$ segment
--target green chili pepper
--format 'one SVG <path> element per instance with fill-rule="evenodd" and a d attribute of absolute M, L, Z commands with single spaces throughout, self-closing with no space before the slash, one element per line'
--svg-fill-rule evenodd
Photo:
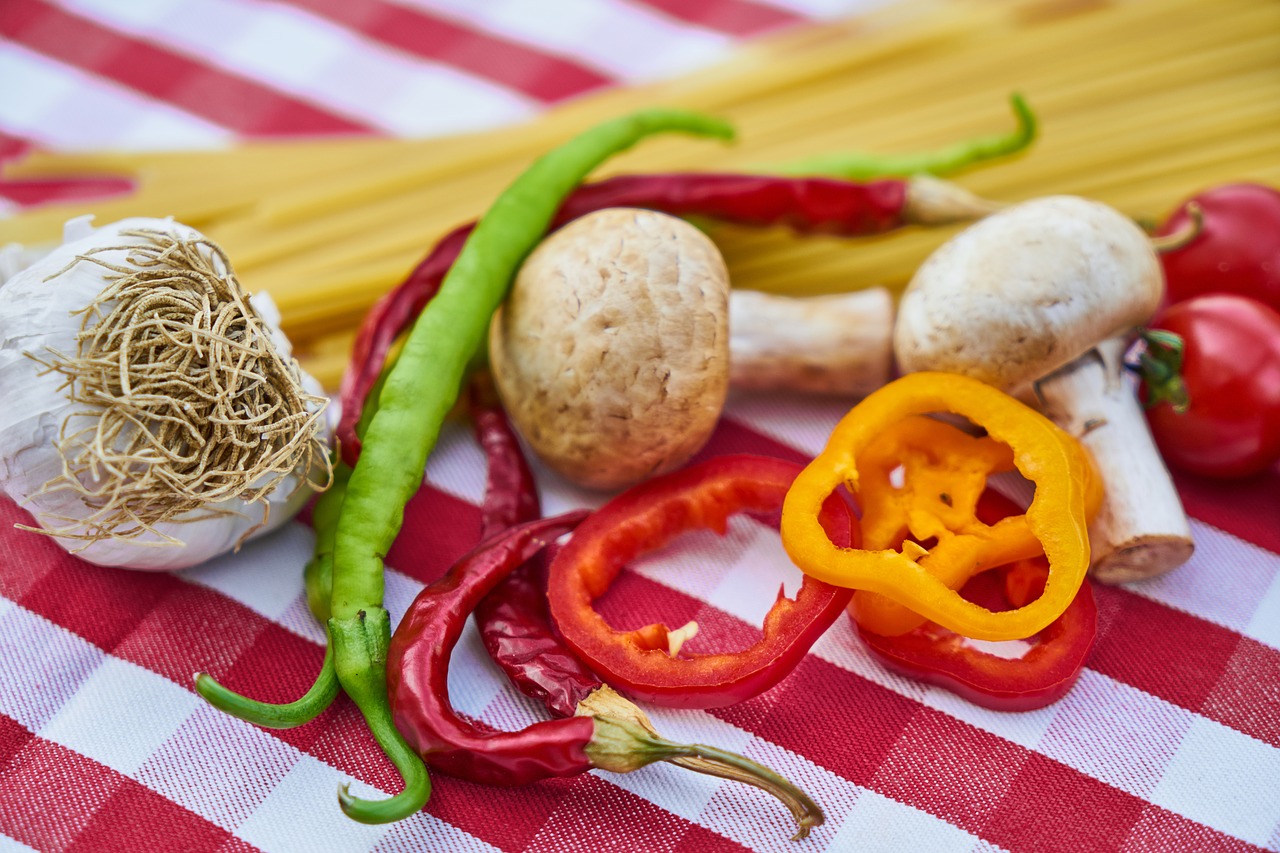
<path fill-rule="evenodd" d="M 317 618 L 327 616 L 328 648 L 320 677 L 303 701 L 271 707 L 232 694 L 201 675 L 196 686 L 215 705 L 254 722 L 269 720 L 278 725 L 300 724 L 314 717 L 336 694 L 335 680 L 360 708 L 374 737 L 405 779 L 401 793 L 377 803 L 339 793 L 342 810 L 360 822 L 386 822 L 409 816 L 424 806 L 431 789 L 425 766 L 397 731 L 390 714 L 385 677 L 391 620 L 382 605 L 385 584 L 382 561 L 399 531 L 405 507 L 421 483 L 427 457 L 434 446 L 444 419 L 456 399 L 469 361 L 482 344 L 494 309 L 501 303 L 521 262 L 541 239 L 564 198 L 600 163 L 653 133 L 676 132 L 731 139 L 734 131 L 727 123 L 693 112 L 655 109 L 642 111 L 598 125 L 536 160 L 498 199 L 477 225 L 435 296 L 416 321 L 395 364 L 385 373 L 374 412 L 365 425 L 360 460 L 318 504 L 316 553 L 307 570 L 308 603 Z"/>
<path fill-rule="evenodd" d="M 1014 92 L 1010 97 L 1010 105 L 1017 121 L 1017 127 L 1011 132 L 966 140 L 938 150 L 894 155 L 880 155 L 854 152 L 819 155 L 757 170 L 776 174 L 833 177 L 857 181 L 930 174 L 939 177 L 953 175 L 967 168 L 992 159 L 1017 153 L 1027 148 L 1034 140 L 1038 131 L 1037 119 L 1022 96 Z"/>

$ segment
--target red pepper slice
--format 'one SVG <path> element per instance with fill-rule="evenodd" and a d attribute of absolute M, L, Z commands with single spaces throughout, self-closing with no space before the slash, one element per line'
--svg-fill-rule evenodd
<path fill-rule="evenodd" d="M 858 627 L 859 635 L 866 647 L 891 670 L 942 687 L 975 704 L 999 711 L 1024 711 L 1042 708 L 1064 697 L 1077 680 L 1095 641 L 1097 625 L 1097 612 L 1090 583 L 1086 579 L 1065 612 L 1033 638 L 1033 645 L 1021 658 L 1006 658 L 968 645 L 964 638 L 929 621 L 907 633 L 887 638 Z M 1022 560 L 978 574 L 962 590 L 962 595 L 994 610 L 1021 606 L 1042 594 L 1049 566 L 1043 557 Z M 987 490 L 978 504 L 978 515 L 986 524 L 1021 513 L 1021 509 L 1000 494 Z"/>
<path fill-rule="evenodd" d="M 547 589 L 552 616 L 567 644 L 610 685 L 634 698 L 669 706 L 696 708 L 718 707 L 740 702 L 773 686 L 792 670 L 848 603 L 850 592 L 807 577 L 794 600 L 780 595 L 763 622 L 763 638 L 741 651 L 673 657 L 667 650 L 669 629 L 664 625 L 651 625 L 633 632 L 616 631 L 593 609 L 592 602 L 602 596 L 627 562 L 659 548 L 687 529 L 707 528 L 724 533 L 729 516 L 741 512 L 776 513 L 801 466 L 784 460 L 752 455 L 721 456 L 645 482 L 615 497 L 584 522 L 552 561 Z M 834 494 L 823 507 L 822 522 L 833 542 L 854 543 L 857 528 L 845 500 Z"/>

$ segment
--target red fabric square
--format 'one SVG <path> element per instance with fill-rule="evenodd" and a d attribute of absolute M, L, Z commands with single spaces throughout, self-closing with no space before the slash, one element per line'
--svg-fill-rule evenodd
<path fill-rule="evenodd" d="M 399 791 L 402 783 L 399 773 L 378 746 L 357 706 L 345 694 L 341 694 L 325 715 L 307 726 L 316 730 L 308 751 L 314 757 L 335 767 L 341 771 L 384 791 Z"/>
<path fill-rule="evenodd" d="M 924 709 L 910 720 L 897 743 L 877 772 L 870 787 L 885 795 L 914 806 L 977 834 L 998 807 L 1030 753 L 1027 749 L 937 711 Z"/>
<path fill-rule="evenodd" d="M 67 849 L 124 780 L 117 772 L 78 753 L 47 740 L 33 738 L 11 758 L 0 780 L 0 832 L 41 851 L 62 851 Z"/>
<path fill-rule="evenodd" d="M 562 802 L 562 807 L 551 815 L 539 834 L 529 844 L 526 853 L 559 853 L 565 849 L 564 839 L 573 839 L 576 849 L 596 851 L 645 851 L 649 853 L 669 853 L 695 849 L 686 844 L 684 838 L 689 822 L 630 792 L 590 775 L 579 776 Z"/>
<path fill-rule="evenodd" d="M 190 686 L 193 672 L 207 672 L 219 679 L 252 646 L 267 624 L 266 620 L 243 605 L 215 591 L 189 583 L 180 583 L 154 607 L 118 645 L 117 654 L 185 686 Z"/>
<path fill-rule="evenodd" d="M 166 573 L 132 571 L 92 565 L 76 559 L 69 559 L 60 562 L 23 596 L 19 603 L 36 613 L 68 629 L 108 652 L 113 651 L 123 638 L 130 634 L 160 600 L 176 590 L 183 582 Z"/>
<path fill-rule="evenodd" d="M 1088 853 L 1092 851 L 1114 851 L 1120 848 L 1142 816 L 1145 803 L 1137 798 L 1037 753 L 1030 753 L 981 834 L 985 838 L 1010 851 L 1034 851 L 1042 853 Z"/>
<path fill-rule="evenodd" d="M 0 525 L 5 531 L 0 537 L 0 595 L 19 602 L 31 588 L 62 562 L 73 560 L 48 537 L 32 532 L 12 530 L 14 524 L 33 525 L 34 519 L 5 496 L 0 496 Z"/>
<path fill-rule="evenodd" d="M 385 559 L 385 564 L 426 585 L 442 576 L 459 558 L 475 548 L 479 542 L 480 528 L 480 512 L 477 507 L 430 486 L 423 485 L 406 507 L 402 528 Z"/>
<path fill-rule="evenodd" d="M 217 851 L 229 835 L 227 831 L 155 792 L 127 778 L 123 778 L 110 797 L 97 809 L 89 823 L 76 838 L 69 851 L 88 853 L 105 850 L 142 851 L 197 853 Z"/>
<path fill-rule="evenodd" d="M 1226 666 L 1218 683 L 1203 705 L 1202 711 L 1206 716 L 1280 749 L 1280 651 L 1247 637 L 1242 637 Z"/>
<path fill-rule="evenodd" d="M 752 700 L 711 712 L 721 719 L 747 729 L 857 784 L 868 785 L 914 716 L 924 710 L 922 705 L 810 655 L 778 686 Z"/>
<path fill-rule="evenodd" d="M 433 791 L 425 811 L 501 850 L 524 850 L 569 794 L 579 778 L 545 780 L 534 784 L 513 788 L 500 788 L 485 786 L 433 772 Z M 495 820 L 494 815 L 501 815 L 501 820 Z"/>
<path fill-rule="evenodd" d="M 1214 689 L 1241 641 L 1240 635 L 1222 627 L 1119 588 L 1095 585 L 1096 594 L 1114 614 L 1099 636 L 1089 659 L 1090 668 L 1187 709 L 1198 712 Z"/>
<path fill-rule="evenodd" d="M 35 736 L 20 723 L 11 717 L 0 715 L 0 775 L 3 775 L 4 769 L 10 760 L 22 750 Z"/>

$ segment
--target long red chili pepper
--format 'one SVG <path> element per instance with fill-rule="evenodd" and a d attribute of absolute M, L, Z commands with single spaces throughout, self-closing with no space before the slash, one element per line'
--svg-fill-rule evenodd
<path fill-rule="evenodd" d="M 750 226 L 784 225 L 800 233 L 825 233 L 849 236 L 880 233 L 912 223 L 936 223 L 974 218 L 992 210 L 990 205 L 951 184 L 930 178 L 894 179 L 861 183 L 828 178 L 794 178 L 743 174 L 677 173 L 618 177 L 578 188 L 566 201 L 552 223 L 552 230 L 587 213 L 610 207 L 627 206 L 649 208 L 677 215 L 697 215 Z M 432 299 L 474 225 L 469 223 L 447 234 L 397 288 L 382 297 L 368 312 L 358 332 L 349 369 L 341 385 L 342 411 L 337 433 L 344 460 L 354 466 L 360 445 L 356 430 L 367 397 L 383 367 L 393 342 Z"/>
<path fill-rule="evenodd" d="M 475 620 L 488 654 L 521 692 L 540 701 L 556 716 L 615 716 L 636 722 L 652 734 L 657 734 L 642 710 L 607 686 L 574 655 L 554 631 L 546 601 L 545 563 L 540 554 L 514 570 L 476 605 Z M 474 375 L 469 391 L 469 406 L 478 440 L 486 452 L 489 472 L 482 508 L 482 536 L 486 538 L 540 514 L 536 482 L 487 373 Z M 692 771 L 753 785 L 780 797 L 802 827 L 819 825 L 824 820 L 820 810 L 804 793 L 790 786 L 779 789 L 772 774 L 761 777 L 752 761 L 733 766 L 693 755 L 669 759 L 673 764 Z"/>
<path fill-rule="evenodd" d="M 694 757 L 726 767 L 726 774 L 750 774 L 757 786 L 770 791 L 790 807 L 800 823 L 795 838 L 802 838 L 824 818 L 815 803 L 776 773 L 737 755 L 706 746 L 677 744 L 659 737 L 637 721 L 610 713 L 541 721 L 515 732 L 485 730 L 459 717 L 448 702 L 447 665 L 470 612 L 508 573 L 534 556 L 553 539 L 573 528 L 587 513 L 578 511 L 552 518 L 527 522 L 491 538 L 455 564 L 444 577 L 424 589 L 414 600 L 393 635 L 387 657 L 388 687 L 393 718 L 399 731 L 428 764 L 447 773 L 484 784 L 516 786 L 546 778 L 571 776 L 596 768 L 625 773 L 657 761 Z"/>

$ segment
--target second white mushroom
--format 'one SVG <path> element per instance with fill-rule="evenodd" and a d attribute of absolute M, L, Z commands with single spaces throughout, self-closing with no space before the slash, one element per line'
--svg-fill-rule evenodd
<path fill-rule="evenodd" d="M 1122 368 L 1122 354 L 1132 330 L 1149 319 L 1162 299 L 1164 284 L 1160 266 L 1149 239 L 1132 221 L 1110 207 L 1087 199 L 1063 196 L 1034 200 L 1003 210 L 966 229 L 931 255 L 919 269 L 900 301 L 894 336 L 895 353 L 903 371 L 928 369 L 963 373 L 1015 393 L 1035 393 L 1051 418 L 1081 440 L 1094 456 L 1107 493 L 1102 508 L 1090 528 L 1093 574 L 1102 581 L 1123 582 L 1161 574 L 1187 561 L 1193 548 L 1189 523 Z"/>

